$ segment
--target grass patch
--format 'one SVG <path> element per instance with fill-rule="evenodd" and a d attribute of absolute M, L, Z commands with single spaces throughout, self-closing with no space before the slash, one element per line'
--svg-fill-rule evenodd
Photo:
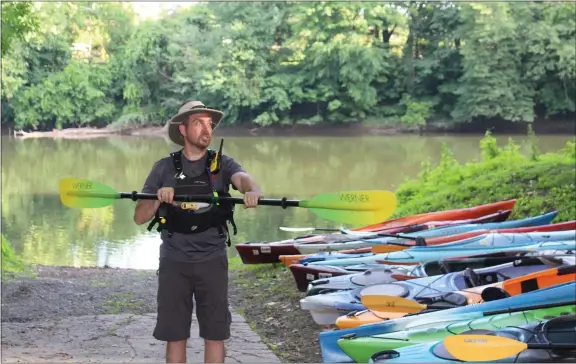
<path fill-rule="evenodd" d="M 117 314 L 137 311 L 142 308 L 146 304 L 140 299 L 136 299 L 132 293 L 126 293 L 122 294 L 117 294 L 113 296 L 114 298 L 113 300 L 109 300 L 103 303 L 103 306 L 106 314 Z"/>
<path fill-rule="evenodd" d="M 2 253 L 1 261 L 2 269 L 2 279 L 11 278 L 22 275 L 27 276 L 35 276 L 35 275 L 31 267 L 22 260 L 19 256 L 15 254 L 10 244 L 4 235 L 2 235 L 1 249 Z"/>
<path fill-rule="evenodd" d="M 497 146 L 495 138 L 488 131 L 480 143 L 482 155 L 481 160 L 464 163 L 457 162 L 449 148 L 444 144 L 440 163 L 433 168 L 428 162 L 422 164 L 422 169 L 418 177 L 404 182 L 396 191 L 399 207 L 393 217 L 405 216 L 414 214 L 472 206 L 503 200 L 517 198 L 517 203 L 509 219 L 517 219 L 541 214 L 554 210 L 559 212 L 556 222 L 572 220 L 576 218 L 576 171 L 575 142 L 569 141 L 559 152 L 542 154 L 538 150 L 536 136 L 530 134 L 531 152 L 528 156 L 519 153 L 519 147 L 510 139 L 503 148 Z"/>

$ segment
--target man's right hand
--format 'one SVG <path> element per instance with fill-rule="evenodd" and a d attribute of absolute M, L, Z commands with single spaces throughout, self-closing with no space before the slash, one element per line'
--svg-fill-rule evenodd
<path fill-rule="evenodd" d="M 171 204 L 173 203 L 174 193 L 174 188 L 170 187 L 163 187 L 158 190 L 157 195 L 159 202 L 162 202 Z"/>

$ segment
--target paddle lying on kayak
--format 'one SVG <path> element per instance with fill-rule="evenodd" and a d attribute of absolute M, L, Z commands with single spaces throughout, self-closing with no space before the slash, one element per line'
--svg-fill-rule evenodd
<path fill-rule="evenodd" d="M 378 312 L 382 311 L 389 312 L 398 312 L 410 314 L 420 312 L 429 308 L 438 308 L 431 305 L 421 304 L 413 300 L 397 296 L 379 295 L 364 295 L 361 300 L 362 304 L 369 310 Z M 445 308 L 453 308 L 453 306 L 449 306 Z"/>
<path fill-rule="evenodd" d="M 458 360 L 474 362 L 477 361 L 491 361 L 503 359 L 517 354 L 526 349 L 543 349 L 552 350 L 556 349 L 571 350 L 576 350 L 576 344 L 564 343 L 553 343 L 549 344 L 539 343 L 524 343 L 507 337 L 488 335 L 463 334 L 446 337 L 443 341 L 447 351 Z M 565 330 L 565 332 L 572 332 L 575 330 Z"/>
<path fill-rule="evenodd" d="M 397 201 L 395 194 L 389 191 L 379 190 L 366 190 L 364 191 L 349 191 L 317 195 L 308 200 L 266 199 L 260 199 L 258 204 L 263 205 L 287 207 L 300 207 L 307 208 L 320 217 L 329 220 L 355 225 L 366 225 L 386 221 L 396 209 Z M 117 199 L 148 200 L 157 200 L 156 194 L 132 192 L 117 192 L 113 188 L 103 184 L 83 179 L 66 178 L 60 181 L 59 186 L 61 201 L 65 206 L 73 208 L 98 208 L 112 205 Z M 201 195 L 175 195 L 173 201 L 180 201 L 182 207 L 187 206 L 186 202 L 214 202 L 225 201 L 237 204 L 244 204 L 243 198 L 234 197 L 221 197 Z"/>

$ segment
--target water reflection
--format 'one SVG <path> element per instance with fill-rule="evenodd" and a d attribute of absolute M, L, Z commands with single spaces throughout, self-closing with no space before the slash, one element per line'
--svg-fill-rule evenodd
<path fill-rule="evenodd" d="M 107 208 L 78 210 L 62 206 L 58 194 L 58 180 L 68 177 L 86 178 L 109 185 L 119 191 L 140 190 L 147 175 L 154 162 L 178 148 L 163 138 L 115 137 L 86 140 L 64 140 L 42 139 L 15 140 L 4 137 L 2 141 L 2 230 L 19 254 L 28 262 L 44 264 L 82 266 L 104 266 L 156 269 L 159 243 L 157 232 L 147 232 L 145 226 L 138 227 L 132 221 L 134 201 L 122 200 Z M 327 137 L 308 137 L 296 138 L 262 137 L 225 138 L 224 152 L 238 160 L 259 182 L 267 197 L 309 198 L 319 193 L 361 189 L 383 189 L 394 190 L 405 178 L 414 176 L 419 172 L 421 163 L 429 158 L 433 164 L 438 160 L 443 142 L 449 144 L 458 160 L 467 161 L 479 158 L 478 142 L 482 136 L 406 136 Z M 331 223 L 319 219 L 305 209 L 262 206 L 255 210 L 245 210 L 239 205 L 235 216 L 239 231 L 232 242 L 281 240 L 294 235 L 279 230 L 278 226 L 303 226 L 334 227 Z M 539 146 L 542 151 L 555 150 L 563 146 L 570 136 L 541 136 Z M 497 136 L 500 144 L 504 144 L 509 136 Z M 515 136 L 515 141 L 521 145 L 523 137 Z M 220 139 L 216 138 L 212 144 L 218 148 Z M 234 255 L 236 250 L 230 249 L 229 254 Z"/>

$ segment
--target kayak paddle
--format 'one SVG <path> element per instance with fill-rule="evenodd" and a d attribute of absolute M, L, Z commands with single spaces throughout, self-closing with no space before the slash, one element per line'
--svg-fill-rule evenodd
<path fill-rule="evenodd" d="M 493 361 L 503 359 L 517 354 L 526 349 L 561 349 L 576 350 L 576 344 L 564 343 L 551 344 L 535 343 L 525 343 L 505 337 L 490 335 L 471 335 L 463 334 L 446 337 L 443 341 L 445 347 L 448 352 L 458 360 L 474 362 L 479 361 Z"/>
<path fill-rule="evenodd" d="M 453 308 L 456 306 L 452 305 L 439 306 L 432 304 L 429 305 L 425 304 L 421 304 L 413 300 L 407 299 L 402 297 L 385 295 L 364 295 L 361 300 L 362 304 L 371 311 L 378 312 L 397 312 L 410 314 L 419 312 L 428 309 L 446 309 Z M 403 281 L 406 277 L 400 277 Z M 447 295 L 450 295 L 448 291 Z"/>
<path fill-rule="evenodd" d="M 282 226 L 278 228 L 283 231 L 292 232 L 305 232 L 320 231 L 335 232 L 339 232 L 346 235 L 362 237 L 362 238 L 369 237 L 376 237 L 375 232 L 363 231 L 358 231 L 341 228 L 335 229 L 337 228 L 327 228 L 305 227 L 301 228 L 291 227 L 284 227 Z"/>
<path fill-rule="evenodd" d="M 361 300 L 362 304 L 369 310 L 377 312 L 395 312 L 416 313 L 421 311 L 427 309 L 428 305 L 421 304 L 412 300 L 403 298 L 403 297 L 383 295 L 364 295 Z"/>
<path fill-rule="evenodd" d="M 348 191 L 316 195 L 308 200 L 266 199 L 260 199 L 258 204 L 263 205 L 287 207 L 300 207 L 307 208 L 323 219 L 355 225 L 367 225 L 385 221 L 392 215 L 396 208 L 397 202 L 395 194 L 389 191 L 381 190 L 365 190 L 363 191 Z M 157 194 L 130 192 L 117 192 L 113 188 L 103 184 L 84 179 L 67 178 L 60 181 L 59 186 L 61 201 L 65 206 L 73 208 L 99 208 L 112 205 L 117 199 L 148 200 L 157 200 Z M 174 201 L 187 202 L 212 202 L 225 201 L 240 204 L 244 203 L 243 198 L 233 197 L 221 197 L 201 195 L 174 195 Z"/>
<path fill-rule="evenodd" d="M 308 227 L 300 228 L 282 227 L 282 226 L 278 228 L 283 231 L 292 232 L 307 232 L 318 231 L 339 232 L 343 232 L 343 229 L 329 228 L 322 228 Z"/>

